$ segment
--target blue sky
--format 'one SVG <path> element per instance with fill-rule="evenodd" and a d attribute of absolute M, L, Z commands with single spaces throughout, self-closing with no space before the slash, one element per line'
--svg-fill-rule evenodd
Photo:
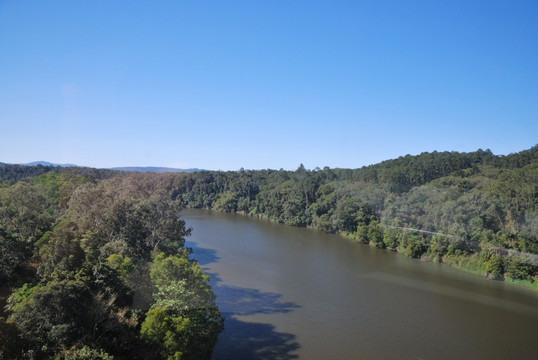
<path fill-rule="evenodd" d="M 407 154 L 418 154 L 424 151 L 471 151 L 488 148 L 498 155 L 524 150 L 538 143 L 538 1 L 120 1 L 0 1 L 0 161 L 14 163 L 42 160 L 98 167 L 146 165 L 229 170 L 274 168 L 296 169 L 301 162 L 308 168 L 328 166 L 354 168 Z"/>

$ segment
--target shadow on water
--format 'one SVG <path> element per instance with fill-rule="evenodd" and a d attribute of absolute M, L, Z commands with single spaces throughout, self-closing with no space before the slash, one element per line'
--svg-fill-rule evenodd
<path fill-rule="evenodd" d="M 274 326 L 270 324 L 250 323 L 239 320 L 230 316 L 230 314 L 225 314 L 226 318 L 224 332 L 220 334 L 218 342 L 214 350 L 212 359 L 217 360 L 233 359 L 242 360 L 275 359 L 273 360 L 296 359 L 299 357 L 291 353 L 300 348 L 294 335 L 275 331 Z"/>
<path fill-rule="evenodd" d="M 279 314 L 291 312 L 301 306 L 291 302 L 280 302 L 281 294 L 265 292 L 256 289 L 225 285 L 217 273 L 210 273 L 212 289 L 217 296 L 217 304 L 222 314 L 225 318 L 224 330 L 219 336 L 218 342 L 214 349 L 212 359 L 217 360 L 256 360 L 269 359 L 273 360 L 294 359 L 299 357 L 292 353 L 300 348 L 295 335 L 276 331 L 272 324 L 243 321 L 236 317 L 260 314 Z M 214 249 L 200 248 L 195 242 L 189 242 L 185 245 L 192 248 L 194 258 L 203 266 L 221 260 Z"/>
<path fill-rule="evenodd" d="M 299 357 L 291 353 L 301 348 L 296 341 L 296 335 L 275 331 L 275 327 L 271 324 L 242 321 L 236 317 L 260 314 L 271 314 L 288 313 L 300 307 L 296 304 L 291 302 L 280 302 L 281 295 L 276 293 L 264 292 L 254 289 L 225 285 L 216 274 L 210 274 L 213 290 L 217 296 L 217 303 L 222 314 L 225 318 L 224 331 L 219 336 L 218 342 L 214 350 L 213 359 L 217 360 L 230 359 L 273 359 L 277 360 L 284 359 L 295 359 Z"/>
<path fill-rule="evenodd" d="M 200 247 L 194 242 L 187 241 L 184 245 L 192 250 L 192 257 L 202 266 L 219 261 L 220 257 L 216 255 L 217 251 L 213 249 L 203 248 Z"/>
<path fill-rule="evenodd" d="M 296 304 L 291 302 L 279 302 L 281 294 L 266 292 L 262 292 L 256 289 L 245 288 L 225 285 L 220 282 L 216 281 L 212 285 L 213 290 L 217 296 L 217 302 L 222 313 L 242 316 L 260 314 L 267 314 L 288 313 L 300 307 Z M 215 274 L 210 274 L 214 280 Z"/>

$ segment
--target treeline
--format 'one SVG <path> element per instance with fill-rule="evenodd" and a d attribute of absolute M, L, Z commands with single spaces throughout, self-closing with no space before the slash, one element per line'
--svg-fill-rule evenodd
<path fill-rule="evenodd" d="M 0 291 L 3 303 L 0 312 L 0 359 L 207 359 L 224 325 L 206 276 L 184 246 L 184 240 L 190 231 L 179 217 L 181 207 L 204 208 L 265 218 L 276 222 L 346 235 L 361 243 L 402 253 L 412 257 L 447 263 L 477 271 L 496 279 L 507 279 L 535 287 L 538 282 L 538 145 L 528 150 L 506 156 L 494 156 L 491 151 L 427 153 L 404 157 L 357 169 L 305 169 L 302 165 L 295 171 L 273 170 L 205 171 L 194 173 L 157 174 L 137 174 L 85 168 L 59 168 L 0 165 Z"/>
<path fill-rule="evenodd" d="M 223 320 L 215 303 L 215 296 L 208 284 L 209 279 L 184 246 L 184 238 L 191 232 L 180 219 L 180 205 L 170 197 L 170 179 L 165 176 L 115 173 L 120 176 L 111 177 L 109 172 L 88 169 L 43 171 L 43 166 L 6 169 L 2 174 L 9 174 L 0 189 L 0 291 L 5 294 L 0 315 L 0 359 L 210 359 L 212 349 L 223 326 Z M 13 182 L 17 178 L 26 180 Z"/>
<path fill-rule="evenodd" d="M 97 169 L 85 167 L 71 167 L 49 166 L 40 165 L 32 166 L 20 165 L 14 164 L 14 165 L 2 163 L 0 161 L 0 185 L 11 185 L 20 180 L 28 179 L 51 172 L 69 175 L 80 175 L 93 180 L 101 180 L 117 176 L 122 172 L 107 169 Z"/>
<path fill-rule="evenodd" d="M 173 179 L 172 194 L 183 206 L 247 214 L 290 225 L 308 227 L 333 233 L 341 233 L 373 246 L 398 251 L 414 258 L 424 257 L 481 272 L 492 278 L 519 281 L 528 285 L 537 282 L 537 257 L 517 253 L 538 254 L 538 214 L 537 210 L 538 176 L 538 145 L 528 150 L 505 156 L 495 156 L 488 150 L 469 153 L 447 152 L 424 153 L 417 156 L 407 156 L 354 170 L 329 168 L 308 170 L 301 165 L 296 171 L 273 170 L 217 172 L 207 171 L 191 174 L 179 174 Z"/>

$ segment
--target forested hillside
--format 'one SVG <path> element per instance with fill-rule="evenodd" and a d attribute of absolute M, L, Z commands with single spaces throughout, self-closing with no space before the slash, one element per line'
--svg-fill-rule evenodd
<path fill-rule="evenodd" d="M 538 175 L 538 145 L 528 150 L 505 156 L 495 156 L 488 150 L 469 153 L 447 152 L 424 153 L 417 156 L 407 156 L 354 170 L 330 168 L 307 170 L 301 165 L 296 171 L 273 170 L 221 172 L 206 171 L 174 178 L 173 197 L 186 206 L 247 214 L 294 226 L 305 226 L 333 233 L 342 233 L 360 242 L 400 252 L 415 258 L 423 257 L 480 272 L 494 279 L 507 279 L 532 286 L 537 282 L 537 257 L 529 254 L 538 254 L 538 215 L 537 211 Z"/>
<path fill-rule="evenodd" d="M 0 190 L 0 288 L 3 296 L 0 323 L 0 359 L 208 359 L 224 323 L 215 304 L 215 296 L 208 284 L 209 278 L 184 247 L 184 238 L 191 232 L 179 218 L 181 208 L 169 196 L 166 179 L 155 175 L 131 175 L 90 169 L 58 170 L 40 166 L 32 167 L 6 166 L 2 171 L 4 183 Z"/>
<path fill-rule="evenodd" d="M 208 359 L 223 323 L 206 275 L 184 246 L 184 240 L 190 231 L 179 217 L 181 207 L 203 208 L 262 217 L 276 222 L 342 234 L 362 243 L 414 257 L 447 263 L 479 272 L 493 279 L 505 279 L 535 288 L 538 281 L 538 145 L 528 150 L 506 156 L 495 156 L 488 150 L 469 153 L 437 152 L 404 157 L 357 169 L 305 169 L 302 165 L 295 171 L 274 170 L 204 171 L 192 173 L 145 174 L 83 168 L 0 165 L 0 287 L 3 312 L 0 318 L 0 359 L 113 359 Z"/>

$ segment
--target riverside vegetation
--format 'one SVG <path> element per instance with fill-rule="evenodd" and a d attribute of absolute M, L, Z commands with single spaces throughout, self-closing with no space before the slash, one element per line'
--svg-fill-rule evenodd
<path fill-rule="evenodd" d="M 537 186 L 538 182 L 538 145 L 528 150 L 505 156 L 495 156 L 489 150 L 469 153 L 436 152 L 404 157 L 357 169 L 305 169 L 302 165 L 295 171 L 273 170 L 206 171 L 174 174 L 144 174 L 84 168 L 58 168 L 43 166 L 0 165 L 0 281 L 5 310 L 0 319 L 0 358 L 109 359 L 208 359 L 223 323 L 206 275 L 184 246 L 184 240 L 190 231 L 179 217 L 181 207 L 203 208 L 258 216 L 277 222 L 346 235 L 359 242 L 420 258 L 447 263 L 484 274 L 493 279 L 508 280 L 532 287 L 538 282 L 538 238 Z"/>
<path fill-rule="evenodd" d="M 527 150 L 505 156 L 495 156 L 488 150 L 469 153 L 447 152 L 423 153 L 417 156 L 408 155 L 358 169 L 321 169 L 307 170 L 301 165 L 296 171 L 272 170 L 220 172 L 202 172 L 175 177 L 174 195 L 184 206 L 247 214 L 290 225 L 308 227 L 332 233 L 339 233 L 371 246 L 399 252 L 414 258 L 424 258 L 446 263 L 483 274 L 493 279 L 510 281 L 535 288 L 538 280 L 538 211 L 538 145 Z"/>
<path fill-rule="evenodd" d="M 0 359 L 209 359 L 218 335 L 223 330 L 223 320 L 215 303 L 215 296 L 208 284 L 209 278 L 184 247 L 184 238 L 191 232 L 179 218 L 180 207 L 167 193 L 164 182 L 157 176 L 127 176 L 119 173 L 79 169 L 72 173 L 65 169 L 52 171 L 44 167 L 24 168 L 15 166 L 2 168 L 4 183 L 0 190 L 0 282 L 2 290 L 10 294 L 6 301 L 4 317 L 0 317 Z"/>

